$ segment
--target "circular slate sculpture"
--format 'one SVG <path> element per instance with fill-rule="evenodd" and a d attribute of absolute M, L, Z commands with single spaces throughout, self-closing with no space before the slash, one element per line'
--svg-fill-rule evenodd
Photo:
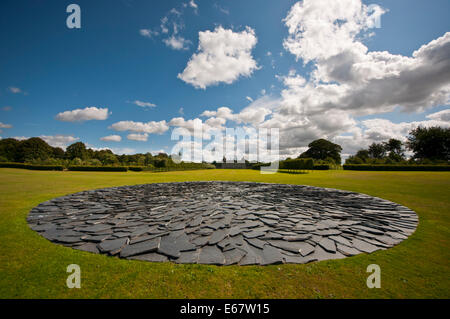
<path fill-rule="evenodd" d="M 215 182 L 200 182 L 162 183 L 117 187 L 87 191 L 56 198 L 43 203 L 32 209 L 27 219 L 31 228 L 50 241 L 81 250 L 117 256 L 124 258 L 156 262 L 171 261 L 178 263 L 261 265 L 284 263 L 304 263 L 329 259 L 337 259 L 362 253 L 369 253 L 394 246 L 413 233 L 418 223 L 418 218 L 415 212 L 396 203 L 363 194 L 333 189 L 294 185 L 245 182 Z"/>

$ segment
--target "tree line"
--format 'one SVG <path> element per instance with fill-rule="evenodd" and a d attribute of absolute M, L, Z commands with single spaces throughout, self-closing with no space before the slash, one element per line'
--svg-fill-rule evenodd
<path fill-rule="evenodd" d="M 84 143 L 78 142 L 71 144 L 65 151 L 59 147 L 52 147 L 42 139 L 38 137 L 33 137 L 25 140 L 18 140 L 10 138 L 0 140 L 0 162 L 9 162 L 24 163 L 42 165 L 61 165 L 65 167 L 72 166 L 145 166 L 159 168 L 164 168 L 176 165 L 168 154 L 162 153 L 153 156 L 151 153 L 127 155 L 116 155 L 110 150 L 95 150 L 86 147 Z"/>
<path fill-rule="evenodd" d="M 131 155 L 116 155 L 110 150 L 95 150 L 86 147 L 84 143 L 80 142 L 73 143 L 64 150 L 59 147 L 52 147 L 39 137 L 33 137 L 25 140 L 19 140 L 8 138 L 0 140 L 0 162 L 12 162 L 45 165 L 80 166 L 143 166 L 159 168 L 174 167 L 181 164 L 175 164 L 171 157 L 165 153 L 154 155 L 148 152 L 144 154 L 140 153 Z M 381 143 L 373 143 L 366 149 L 361 149 L 355 154 L 346 159 L 346 164 L 447 164 L 450 160 L 450 128 L 434 127 L 419 127 L 410 131 L 406 143 L 393 138 Z M 299 155 L 297 159 L 312 159 L 314 163 L 301 161 L 301 165 L 321 165 L 340 166 L 342 146 L 323 139 L 319 139 L 310 143 L 307 150 Z M 290 166 L 299 165 L 300 162 L 287 158 L 284 165 Z M 406 152 L 411 151 L 412 156 L 407 159 Z"/>
<path fill-rule="evenodd" d="M 410 131 L 405 142 L 392 138 L 387 141 L 379 143 L 373 143 L 366 149 L 360 149 L 356 154 L 351 156 L 346 160 L 346 164 L 447 164 L 450 160 L 450 128 L 432 127 L 429 128 L 419 127 Z M 407 159 L 406 151 L 410 151 L 413 155 Z"/>
<path fill-rule="evenodd" d="M 386 141 L 378 143 L 373 143 L 366 149 L 361 149 L 346 159 L 346 164 L 447 164 L 450 160 L 450 128 L 434 127 L 419 127 L 410 131 L 405 142 L 392 138 Z M 306 159 L 310 158 L 314 160 L 314 165 L 318 165 L 323 164 L 332 166 L 341 164 L 341 155 L 342 147 L 325 139 L 318 139 L 308 144 L 308 149 L 297 157 L 299 159 Z M 408 150 L 413 155 L 409 157 L 405 156 Z M 290 164 L 291 158 L 286 159 Z"/>

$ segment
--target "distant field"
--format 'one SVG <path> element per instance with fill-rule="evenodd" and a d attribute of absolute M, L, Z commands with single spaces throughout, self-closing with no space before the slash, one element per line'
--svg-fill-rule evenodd
<path fill-rule="evenodd" d="M 450 172 L 405 172 L 317 171 L 307 174 L 283 174 L 263 175 L 253 170 L 209 170 L 156 173 L 144 172 L 70 172 L 36 171 L 0 168 L 0 298 L 450 298 Z M 384 198 L 404 205 L 416 211 L 419 216 L 419 226 L 413 235 L 396 247 L 368 255 L 363 254 L 341 260 L 317 262 L 304 265 L 237 266 L 178 265 L 171 263 L 153 263 L 124 260 L 75 250 L 51 243 L 27 227 L 26 217 L 30 209 L 42 202 L 55 197 L 84 190 L 113 186 L 160 182 L 188 181 L 192 180 L 220 180 L 302 184 L 356 191 Z M 81 266 L 81 289 L 67 289 L 66 284 L 66 266 L 73 263 Z M 368 289 L 366 285 L 366 266 L 374 263 L 381 266 L 381 289 Z"/>

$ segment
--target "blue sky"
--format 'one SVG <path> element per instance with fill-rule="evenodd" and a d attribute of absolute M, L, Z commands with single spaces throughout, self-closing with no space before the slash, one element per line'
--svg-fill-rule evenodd
<path fill-rule="evenodd" d="M 296 31 L 290 32 L 285 19 L 298 1 L 265 0 L 225 1 L 140 1 L 136 0 L 110 1 L 5 1 L 0 2 L 0 110 L 1 138 L 45 136 L 51 144 L 63 146 L 80 140 L 95 148 L 111 148 L 116 152 L 171 151 L 170 131 L 177 126 L 169 124 L 173 118 L 181 117 L 186 121 L 197 118 L 207 121 L 208 116 L 200 116 L 206 109 L 217 113 L 208 117 L 220 120 L 219 107 L 229 108 L 237 117 L 226 117 L 221 126 L 270 126 L 287 122 L 280 117 L 288 111 L 291 124 L 282 129 L 281 154 L 298 154 L 313 138 L 326 137 L 344 145 L 344 154 L 355 151 L 356 146 L 386 137 L 379 133 L 389 131 L 398 138 L 413 124 L 394 124 L 426 121 L 425 125 L 448 125 L 449 74 L 440 78 L 437 70 L 429 76 L 439 79 L 425 94 L 426 104 L 422 95 L 415 100 L 399 98 L 388 102 L 373 101 L 357 110 L 353 105 L 341 110 L 339 105 L 329 107 L 327 115 L 334 124 L 314 122 L 314 114 L 323 111 L 318 105 L 305 102 L 302 97 L 311 95 L 310 101 L 314 101 L 318 87 L 293 87 L 286 84 L 288 78 L 299 76 L 312 85 L 312 71 L 326 66 L 329 73 L 320 75 L 320 83 L 337 84 L 367 92 L 372 89 L 369 85 L 362 87 L 360 83 L 393 76 L 386 73 L 358 81 L 332 78 L 330 57 L 320 53 L 286 48 L 285 42 L 289 37 L 298 42 L 314 41 Z M 407 58 L 422 46 L 442 37 L 450 30 L 450 2 L 446 0 L 424 1 L 381 1 L 363 1 L 364 5 L 376 4 L 385 10 L 380 19 L 381 27 L 361 30 L 353 39 L 351 48 L 357 50 L 356 42 L 365 44 L 369 52 L 389 52 L 388 61 L 396 68 L 395 55 L 402 56 L 404 65 L 393 71 L 399 82 L 403 79 L 401 73 L 418 68 L 422 58 L 408 64 Z M 239 52 L 248 58 L 233 71 L 231 80 L 221 80 L 220 73 L 226 71 L 220 61 L 214 62 L 217 81 L 202 88 L 181 76 L 195 53 L 199 55 L 199 32 L 209 31 L 220 41 L 219 27 L 241 38 L 243 43 L 254 38 L 255 44 Z M 166 123 L 168 129 L 160 134 L 127 126 L 127 130 L 115 130 L 113 124 L 121 121 Z M 70 120 L 59 114 L 66 111 L 83 110 L 89 107 L 107 110 L 107 116 L 100 119 Z M 66 8 L 72 2 L 81 7 L 81 29 L 69 29 L 66 25 Z M 244 121 L 236 114 L 247 109 L 256 114 L 267 109 L 267 115 L 263 121 Z M 443 68 L 450 55 L 446 38 L 440 40 L 439 52 L 445 54 Z M 306 20 L 303 9 L 309 4 L 305 0 L 292 13 Z M 110 135 L 121 135 L 121 142 L 99 140 Z M 145 135 L 146 141 L 130 140 L 129 134 Z M 181 42 L 182 48 L 167 45 L 171 37 Z M 202 73 L 199 60 L 193 67 L 195 76 Z M 356 60 L 374 63 L 363 54 Z M 314 28 L 312 22 L 305 22 L 310 29 Z M 301 111 L 293 110 L 293 105 L 301 107 Z M 313 56 L 305 65 L 306 56 Z M 345 99 L 354 100 L 345 92 Z M 299 123 L 307 118 L 308 125 Z M 162 25 L 169 29 L 164 34 Z M 141 107 L 142 103 L 155 106 Z M 253 68 L 247 63 L 256 63 Z"/>

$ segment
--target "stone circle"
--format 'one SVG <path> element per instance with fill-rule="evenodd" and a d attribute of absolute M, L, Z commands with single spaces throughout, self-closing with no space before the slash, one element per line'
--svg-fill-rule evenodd
<path fill-rule="evenodd" d="M 362 253 L 369 253 L 396 245 L 413 233 L 418 223 L 418 217 L 415 212 L 401 205 L 382 199 L 355 192 L 309 186 L 265 183 L 208 181 L 202 182 L 161 183 L 116 187 L 85 191 L 49 200 L 32 209 L 27 219 L 31 228 L 50 241 L 80 250 L 132 259 L 156 262 L 172 261 L 176 263 L 190 263 L 224 265 L 264 265 L 286 263 L 305 263 L 330 259 L 337 259 Z"/>

